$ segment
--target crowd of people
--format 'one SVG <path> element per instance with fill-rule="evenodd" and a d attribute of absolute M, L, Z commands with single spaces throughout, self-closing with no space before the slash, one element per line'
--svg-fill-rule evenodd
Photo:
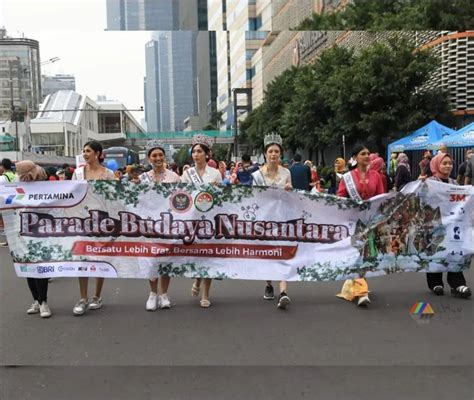
<path fill-rule="evenodd" d="M 290 190 L 295 189 L 327 193 L 363 201 L 392 190 L 399 191 L 413 179 L 431 179 L 452 184 L 474 184 L 474 159 L 472 150 L 466 151 L 466 156 L 459 168 L 457 179 L 450 178 L 453 167 L 453 160 L 447 148 L 442 148 L 435 157 L 430 151 L 426 151 L 419 165 L 420 174 L 414 178 L 406 153 L 392 154 L 389 163 L 389 172 L 382 157 L 375 153 L 371 153 L 365 144 L 355 146 L 350 159 L 337 158 L 331 171 L 320 179 L 316 168 L 310 159 L 303 162 L 300 154 L 295 154 L 291 162 L 282 159 L 284 151 L 281 137 L 277 134 L 270 134 L 264 138 L 264 152 L 265 162 L 261 165 L 252 162 L 251 157 L 245 153 L 238 162 L 215 161 L 212 156 L 212 140 L 204 135 L 193 136 L 191 151 L 192 162 L 179 167 L 175 164 L 167 164 L 164 143 L 154 139 L 146 144 L 147 166 L 131 166 L 113 171 L 103 165 L 103 150 L 100 142 L 90 141 L 83 146 L 84 165 L 75 169 L 65 164 L 59 169 L 41 167 L 30 161 L 20 161 L 14 165 L 9 159 L 2 159 L 0 169 L 0 184 L 16 181 L 22 182 L 56 180 L 120 180 L 138 183 L 167 183 L 180 182 L 197 184 L 267 186 Z M 88 278 L 80 277 L 79 282 L 79 299 L 73 307 L 73 315 L 83 315 L 86 311 L 99 309 L 103 306 L 102 293 L 104 278 L 95 278 L 94 295 L 89 300 L 88 289 Z M 34 301 L 26 312 L 46 318 L 52 315 L 47 302 L 48 279 L 26 278 Z M 171 308 L 171 302 L 168 296 L 170 277 L 162 276 L 149 281 L 150 292 L 145 304 L 146 310 L 153 311 L 159 308 Z M 365 278 L 346 280 L 338 296 L 362 307 L 370 304 L 368 284 Z M 200 307 L 207 308 L 211 306 L 210 293 L 212 279 L 195 277 L 190 293 L 197 298 L 201 294 Z M 461 299 L 472 296 L 462 272 L 449 272 L 447 278 L 452 294 Z M 428 288 L 436 295 L 444 295 L 444 285 L 441 273 L 427 273 Z M 286 281 L 280 281 L 277 305 L 278 309 L 286 309 L 291 302 Z M 275 300 L 274 288 L 271 281 L 266 281 L 263 298 L 267 300 Z"/>

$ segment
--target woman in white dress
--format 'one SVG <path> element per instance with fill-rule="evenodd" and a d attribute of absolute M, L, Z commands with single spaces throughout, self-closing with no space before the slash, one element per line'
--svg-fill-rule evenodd
<path fill-rule="evenodd" d="M 193 138 L 191 152 L 193 160 L 195 165 L 184 172 L 181 178 L 182 183 L 192 183 L 196 185 L 205 184 L 222 184 L 222 179 L 221 174 L 218 170 L 207 165 L 211 152 L 212 142 L 210 137 L 203 135 L 195 135 Z M 210 307 L 211 303 L 209 299 L 209 293 L 212 279 L 204 278 L 202 296 L 200 302 L 201 307 L 206 308 Z M 192 295 L 196 297 L 199 295 L 201 284 L 201 278 L 196 278 L 192 287 Z"/>
<path fill-rule="evenodd" d="M 166 161 L 166 155 L 163 142 L 156 140 L 152 140 L 147 143 L 146 147 L 148 160 L 153 168 L 149 171 L 144 173 L 139 176 L 140 182 L 144 182 L 152 184 L 157 183 L 177 183 L 181 181 L 180 177 L 175 173 L 165 167 Z M 160 276 L 160 295 L 158 295 L 158 278 L 149 279 L 150 289 L 150 293 L 146 305 L 146 310 L 150 311 L 154 311 L 158 308 L 167 309 L 171 308 L 171 303 L 167 294 L 170 282 L 170 276 Z"/>
<path fill-rule="evenodd" d="M 82 167 L 77 168 L 72 176 L 72 180 L 116 180 L 114 172 L 101 165 L 102 160 L 103 162 L 102 145 L 96 141 L 88 141 L 83 148 L 83 155 L 86 165 Z M 104 278 L 96 278 L 95 293 L 90 303 L 88 299 L 88 277 L 79 277 L 80 294 L 81 298 L 80 299 L 73 308 L 73 313 L 78 316 L 84 314 L 86 310 L 96 310 L 102 308 L 102 300 L 101 293 L 104 281 Z"/>
<path fill-rule="evenodd" d="M 264 137 L 264 153 L 266 161 L 264 165 L 252 174 L 253 180 L 253 185 L 258 186 L 266 186 L 279 188 L 287 190 L 292 190 L 291 174 L 289 170 L 280 165 L 280 161 L 283 153 L 282 144 L 282 138 L 277 134 L 273 133 Z M 284 310 L 290 304 L 291 300 L 287 293 L 287 281 L 280 281 L 279 287 L 280 291 L 277 307 Z M 264 299 L 271 300 L 275 299 L 273 286 L 271 281 L 267 281 L 264 295 Z"/>

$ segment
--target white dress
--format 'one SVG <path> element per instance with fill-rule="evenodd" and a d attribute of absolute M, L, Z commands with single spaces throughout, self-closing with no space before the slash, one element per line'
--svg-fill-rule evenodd
<path fill-rule="evenodd" d="M 202 183 L 215 184 L 222 184 L 222 178 L 221 173 L 217 170 L 213 168 L 206 165 L 204 174 L 201 177 L 197 172 L 195 167 L 190 168 L 184 172 L 181 178 L 181 182 L 185 183 L 204 184 Z"/>
<path fill-rule="evenodd" d="M 252 184 L 254 186 L 264 186 L 280 188 L 284 189 L 287 184 L 292 184 L 291 179 L 291 174 L 289 170 L 281 166 L 278 166 L 278 170 L 276 175 L 274 179 L 270 179 L 267 174 L 264 173 L 261 168 L 253 173 L 252 174 L 253 179 Z"/>

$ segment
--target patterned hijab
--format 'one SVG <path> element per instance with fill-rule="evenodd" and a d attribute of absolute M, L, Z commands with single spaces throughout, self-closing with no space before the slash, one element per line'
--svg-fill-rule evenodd
<path fill-rule="evenodd" d="M 410 167 L 409 160 L 408 156 L 404 153 L 400 153 L 397 158 L 397 164 L 398 166 L 401 165 L 405 166 L 408 170 L 410 173 Z"/>

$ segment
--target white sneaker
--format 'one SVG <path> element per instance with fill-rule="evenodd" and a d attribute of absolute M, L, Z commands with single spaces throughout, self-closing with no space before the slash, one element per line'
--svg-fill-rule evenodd
<path fill-rule="evenodd" d="M 169 309 L 171 308 L 171 304 L 168 296 L 166 295 L 168 294 L 163 294 L 159 296 L 159 307 L 162 309 Z"/>
<path fill-rule="evenodd" d="M 38 302 L 38 301 L 35 300 L 31 305 L 29 309 L 27 309 L 27 314 L 35 314 L 40 312 L 40 306 Z"/>
<path fill-rule="evenodd" d="M 45 302 L 44 302 L 39 306 L 40 308 L 40 316 L 43 318 L 47 318 L 51 317 L 52 314 L 50 309 L 47 303 Z"/>
<path fill-rule="evenodd" d="M 358 298 L 357 306 L 366 306 L 371 303 L 369 298 L 368 295 L 366 295 Z"/>
<path fill-rule="evenodd" d="M 89 309 L 92 310 L 96 310 L 102 308 L 102 298 L 100 297 L 96 297 L 94 296 L 89 304 Z"/>
<path fill-rule="evenodd" d="M 73 314 L 76 315 L 83 315 L 88 308 L 88 304 L 87 299 L 80 299 L 73 308 Z"/>
<path fill-rule="evenodd" d="M 150 293 L 148 299 L 146 303 L 146 310 L 149 311 L 154 311 L 157 309 L 158 305 L 158 297 L 157 293 L 151 292 Z"/>

